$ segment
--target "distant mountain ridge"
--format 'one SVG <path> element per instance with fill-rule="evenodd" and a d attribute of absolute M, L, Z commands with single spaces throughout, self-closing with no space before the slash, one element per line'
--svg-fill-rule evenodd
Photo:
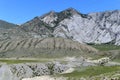
<path fill-rule="evenodd" d="M 0 20 L 0 28 L 7 29 L 13 28 L 18 26 L 12 23 L 7 22 L 2 20 Z"/>
<path fill-rule="evenodd" d="M 19 26 L 20 29 L 16 28 L 20 31 L 21 30 L 23 31 L 21 32 L 27 35 L 24 37 L 42 38 L 51 37 L 61 37 L 77 41 L 81 43 L 93 43 L 98 44 L 105 43 L 109 43 L 117 45 L 120 45 L 120 11 L 118 10 L 110 11 L 100 12 L 85 14 L 80 13 L 76 10 L 72 8 L 69 8 L 60 12 L 51 11 L 48 13 L 42 16 L 38 16 L 31 20 Z"/>

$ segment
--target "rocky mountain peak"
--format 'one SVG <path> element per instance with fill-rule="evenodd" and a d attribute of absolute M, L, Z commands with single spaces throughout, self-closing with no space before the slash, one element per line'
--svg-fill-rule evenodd
<path fill-rule="evenodd" d="M 113 9 L 112 13 L 120 13 L 120 10 L 116 10 L 118 9 L 114 10 Z"/>
<path fill-rule="evenodd" d="M 50 11 L 49 13 L 42 15 L 44 16 L 39 17 L 40 20 L 49 25 L 51 26 L 49 27 L 54 27 L 55 26 L 54 22 L 57 21 L 57 17 L 58 19 L 57 14 L 55 11 Z"/>
<path fill-rule="evenodd" d="M 76 14 L 80 14 L 79 13 L 76 9 L 72 8 L 67 8 L 69 9 L 64 10 L 59 13 L 60 14 L 67 16 L 71 16 Z"/>
<path fill-rule="evenodd" d="M 57 13 L 53 10 L 49 12 L 49 15 L 53 15 Z"/>
<path fill-rule="evenodd" d="M 51 10 L 51 11 L 39 17 L 41 19 L 45 18 L 47 16 L 52 16 L 56 15 L 56 12 L 53 10 Z"/>
<path fill-rule="evenodd" d="M 76 9 L 72 8 L 69 8 L 61 12 L 67 13 L 76 14 L 74 13 L 79 13 Z"/>

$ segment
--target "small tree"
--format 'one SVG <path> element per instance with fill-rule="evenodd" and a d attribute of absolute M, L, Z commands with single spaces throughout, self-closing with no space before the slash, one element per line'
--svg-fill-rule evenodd
<path fill-rule="evenodd" d="M 50 71 L 50 75 L 53 75 L 54 73 L 54 68 L 55 64 L 53 63 L 48 63 L 47 66 Z"/>

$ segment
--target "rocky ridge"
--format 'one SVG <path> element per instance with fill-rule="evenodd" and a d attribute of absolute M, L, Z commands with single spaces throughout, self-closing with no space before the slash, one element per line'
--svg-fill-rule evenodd
<path fill-rule="evenodd" d="M 25 38 L 27 39 L 23 38 L 25 39 L 8 40 L 5 40 L 0 42 L 0 54 L 1 52 L 0 56 L 3 57 L 32 57 L 46 55 L 46 56 L 48 55 L 55 56 L 56 53 L 56 56 L 59 55 L 69 56 L 71 54 L 77 54 L 79 55 L 83 53 L 85 54 L 86 53 L 97 53 L 97 50 L 96 49 L 86 45 L 87 44 L 80 44 L 79 42 L 70 40 L 69 39 L 59 38 Z M 60 54 L 57 54 L 58 53 Z"/>
<path fill-rule="evenodd" d="M 70 8 L 60 12 L 56 12 L 52 11 L 47 14 L 43 15 L 44 16 L 37 17 L 30 21 L 22 25 L 24 29 L 25 28 L 27 27 L 25 26 L 29 26 L 29 28 L 33 28 L 31 27 L 38 28 L 39 26 L 39 29 L 35 30 L 36 29 L 30 30 L 39 33 L 37 30 L 40 30 L 41 33 L 43 31 L 45 32 L 39 35 L 44 35 L 44 37 L 52 36 L 56 37 L 60 37 L 67 38 L 78 41 L 81 43 L 98 43 L 96 44 L 105 43 L 111 43 L 117 45 L 119 45 L 119 39 L 120 33 L 119 35 L 120 28 L 120 24 L 119 26 L 120 20 L 120 12 L 119 10 L 111 11 L 100 12 L 85 14 L 80 13 L 76 10 L 72 8 Z M 42 24 L 42 25 L 39 24 L 43 23 Z M 44 24 L 44 29 L 43 27 Z M 36 26 L 38 27 L 35 27 Z"/>
<path fill-rule="evenodd" d="M 4 29 L 6 33 L 1 33 L 0 34 L 1 35 L 10 36 L 8 37 L 1 36 L 0 39 L 0 40 L 9 39 L 13 39 L 13 36 L 22 38 L 25 37 L 39 38 L 52 37 L 61 37 L 77 41 L 81 43 L 94 43 L 98 44 L 105 43 L 109 43 L 117 45 L 120 45 L 120 32 L 119 34 L 120 28 L 120 11 L 118 10 L 111 11 L 97 12 L 87 14 L 83 14 L 72 8 L 69 8 L 60 12 L 51 11 L 48 13 L 42 16 L 38 16 L 31 20 L 26 22 L 26 23 L 19 25 L 19 27 L 12 29 L 14 33 L 9 34 L 11 29 L 9 30 Z M 0 23 L 1 26 L 4 23 Z M 25 36 L 21 35 L 24 34 Z M 7 25 L 6 25 L 6 26 L 10 27 Z M 2 27 L 4 27 L 3 25 Z"/>

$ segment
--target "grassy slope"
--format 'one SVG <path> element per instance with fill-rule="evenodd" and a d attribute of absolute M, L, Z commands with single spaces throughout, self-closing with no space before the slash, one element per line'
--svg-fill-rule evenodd
<path fill-rule="evenodd" d="M 36 62 L 41 62 L 42 63 L 52 61 L 52 59 L 35 59 L 37 60 L 33 59 L 35 60 L 29 59 L 30 60 L 25 59 L 27 60 L 23 59 L 25 60 L 19 59 L 0 59 L 0 63 L 15 64 L 21 63 L 25 63 Z"/>
<path fill-rule="evenodd" d="M 89 45 L 99 50 L 101 52 L 99 52 L 100 54 L 101 55 L 96 58 L 95 56 L 95 59 L 100 58 L 105 56 L 114 57 L 113 61 L 118 62 L 120 62 L 120 46 L 118 46 L 111 44 L 91 44 Z"/>
<path fill-rule="evenodd" d="M 93 67 L 88 67 L 85 69 L 81 70 L 81 71 L 77 69 L 77 70 L 71 73 L 65 74 L 61 76 L 72 78 L 76 78 L 85 77 L 91 77 L 96 76 L 107 73 L 112 73 L 118 71 L 120 71 L 120 66 L 95 66 Z"/>
<path fill-rule="evenodd" d="M 115 59 L 112 61 L 119 62 L 120 62 L 120 59 Z"/>
<path fill-rule="evenodd" d="M 89 45 L 101 51 L 116 50 L 120 50 L 120 46 L 118 46 L 110 44 L 97 44 L 95 45 Z"/>

